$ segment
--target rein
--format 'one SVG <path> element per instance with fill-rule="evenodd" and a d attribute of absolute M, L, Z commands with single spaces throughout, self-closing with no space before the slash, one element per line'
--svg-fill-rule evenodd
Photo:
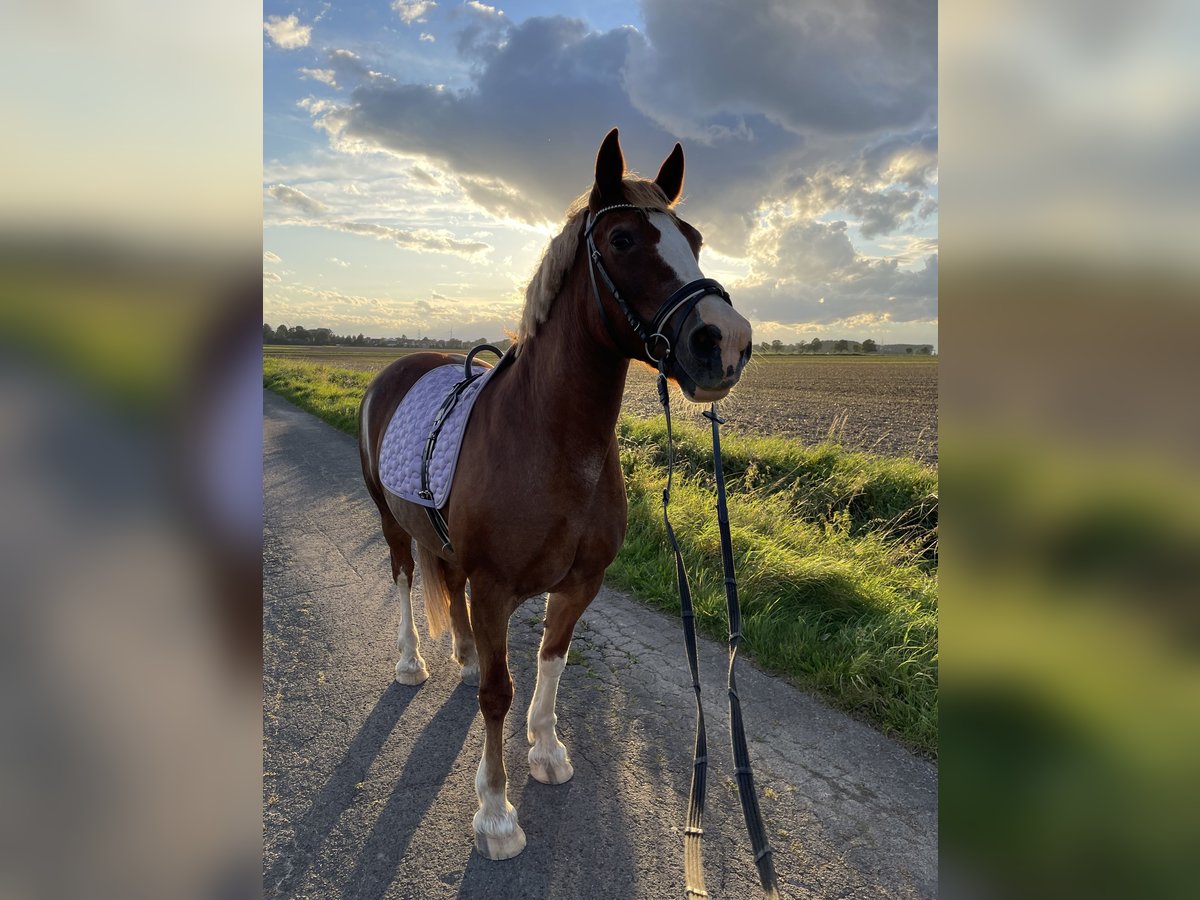
<path fill-rule="evenodd" d="M 597 272 L 636 336 L 644 344 L 645 356 L 658 368 L 657 389 L 667 424 L 667 483 L 663 493 L 663 522 L 675 559 L 685 643 L 696 698 L 697 722 L 693 768 L 686 825 L 684 831 L 685 897 L 706 897 L 701 846 L 707 770 L 707 741 L 701 694 L 694 612 L 682 554 L 668 516 L 674 457 L 667 373 L 682 327 L 692 309 L 706 295 L 717 295 L 732 306 L 728 293 L 716 280 L 703 278 L 684 284 L 662 303 L 650 324 L 645 322 L 624 300 L 606 269 L 592 233 L 602 214 L 627 208 L 646 215 L 646 210 L 632 204 L 615 204 L 590 215 L 585 234 L 592 291 L 604 325 L 616 349 L 622 346 L 596 284 Z M 717 497 L 717 509 L 729 628 L 728 690 L 733 756 L 739 795 L 765 900 L 779 900 L 778 887 L 769 844 L 754 786 L 734 669 L 741 637 L 741 618 L 734 568 L 718 427 L 725 422 L 717 414 L 715 401 L 705 415 L 711 422 Z M 670 338 L 666 333 L 667 323 L 678 313 L 680 318 Z"/>
<path fill-rule="evenodd" d="M 733 755 L 738 792 L 765 900 L 778 900 L 779 895 L 770 846 L 756 795 L 735 676 L 735 667 L 741 636 L 741 618 L 734 568 L 718 427 L 726 421 L 718 417 L 715 401 L 703 415 L 711 421 L 718 518 L 729 628 L 729 662 L 727 679 Z M 703 817 L 706 789 L 707 747 L 697 655 L 697 641 L 691 595 L 680 548 L 669 520 L 668 511 L 673 475 L 673 441 L 665 358 L 659 365 L 657 388 L 667 425 L 667 481 L 662 500 L 664 526 L 675 558 L 685 644 L 696 697 L 697 722 L 693 769 L 684 839 L 685 897 L 706 897 L 702 858 Z"/>

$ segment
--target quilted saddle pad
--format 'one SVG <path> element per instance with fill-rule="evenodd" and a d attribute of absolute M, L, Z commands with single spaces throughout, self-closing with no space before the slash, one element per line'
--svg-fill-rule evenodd
<path fill-rule="evenodd" d="M 416 382 L 398 406 L 386 430 L 380 453 L 379 474 L 385 489 L 401 498 L 423 506 L 439 508 L 445 505 L 449 496 L 465 429 L 472 409 L 483 388 L 500 366 L 489 369 L 473 365 L 474 372 L 484 373 L 466 388 L 443 424 L 430 465 L 430 488 L 433 494 L 432 500 L 420 497 L 422 458 L 437 412 L 451 391 L 463 378 L 463 365 L 445 365 L 430 370 Z"/>

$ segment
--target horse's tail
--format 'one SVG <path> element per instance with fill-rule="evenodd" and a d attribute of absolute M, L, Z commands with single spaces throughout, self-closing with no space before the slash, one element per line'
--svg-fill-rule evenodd
<path fill-rule="evenodd" d="M 438 637 L 450 626 L 450 615 L 451 595 L 447 584 L 442 560 L 435 554 L 418 543 L 416 557 L 422 580 L 424 602 L 430 637 Z"/>

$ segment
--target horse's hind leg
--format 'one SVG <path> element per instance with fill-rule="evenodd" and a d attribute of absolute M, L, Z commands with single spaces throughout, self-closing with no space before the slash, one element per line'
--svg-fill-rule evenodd
<path fill-rule="evenodd" d="M 516 810 L 508 800 L 503 747 L 505 718 L 512 702 L 513 688 L 507 660 L 507 642 L 508 620 L 517 603 L 505 593 L 472 584 L 471 620 L 480 666 L 479 705 L 484 718 L 485 736 L 483 752 L 475 783 L 480 806 L 473 819 L 476 847 L 479 853 L 488 859 L 499 860 L 517 856 L 525 847 L 526 837 L 519 824 Z"/>
<path fill-rule="evenodd" d="M 561 784 L 573 777 L 573 769 L 566 748 L 556 734 L 556 696 L 560 678 L 566 666 L 566 656 L 576 622 L 599 589 L 599 578 L 577 588 L 549 595 L 542 641 L 539 652 L 537 682 L 528 713 L 528 739 L 531 745 L 528 755 L 531 776 L 540 782 L 553 785 Z"/>
<path fill-rule="evenodd" d="M 450 617 L 452 637 L 452 651 L 453 657 L 460 667 L 460 680 L 469 685 L 478 685 L 480 681 L 480 671 L 475 639 L 472 632 L 471 621 L 465 593 L 466 577 L 462 570 L 443 564 L 447 589 L 450 595 Z"/>
<path fill-rule="evenodd" d="M 383 522 L 383 532 L 390 548 L 393 575 L 396 585 L 401 614 L 397 638 L 399 658 L 395 666 L 395 680 L 401 684 L 414 685 L 423 683 L 430 675 L 420 651 L 420 643 L 415 625 L 411 594 L 414 572 L 411 536 L 406 532 L 389 516 L 385 516 Z"/>

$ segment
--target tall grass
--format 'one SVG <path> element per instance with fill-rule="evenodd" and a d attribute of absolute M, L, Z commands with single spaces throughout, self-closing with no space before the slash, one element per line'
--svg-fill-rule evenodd
<path fill-rule="evenodd" d="M 937 471 L 913 461 L 848 451 L 832 443 L 809 447 L 792 440 L 729 434 L 722 441 L 735 560 L 743 611 L 743 647 L 759 664 L 821 694 L 834 705 L 859 715 L 926 754 L 937 752 Z M 665 427 L 662 421 L 622 417 L 617 430 L 629 500 L 629 528 L 625 545 L 608 571 L 608 580 L 658 608 L 677 611 L 679 600 L 662 522 L 661 495 L 665 480 Z M 672 492 L 671 517 L 688 565 L 699 629 L 721 640 L 727 636 L 709 433 L 688 425 L 676 426 L 676 476 Z M 357 405 L 373 374 L 268 358 L 264 362 L 264 385 L 344 431 L 355 434 Z"/>

